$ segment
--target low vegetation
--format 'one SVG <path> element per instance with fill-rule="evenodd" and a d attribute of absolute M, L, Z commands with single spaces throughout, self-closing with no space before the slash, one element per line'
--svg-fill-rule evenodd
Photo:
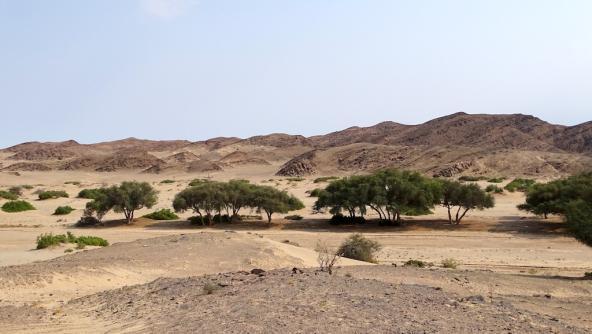
<path fill-rule="evenodd" d="M 9 192 L 13 194 L 18 196 L 22 196 L 23 194 L 23 186 L 13 186 L 9 188 L 8 192 Z"/>
<path fill-rule="evenodd" d="M 488 185 L 485 189 L 485 190 L 487 193 L 491 193 L 500 194 L 504 192 L 503 188 L 500 187 L 496 185 Z"/>
<path fill-rule="evenodd" d="M 357 233 L 347 238 L 341 245 L 337 251 L 337 255 L 344 257 L 361 261 L 375 263 L 377 262 L 374 256 L 382 247 L 378 242 L 368 239 L 361 234 Z"/>
<path fill-rule="evenodd" d="M 179 219 L 179 216 L 175 214 L 172 210 L 168 209 L 163 209 L 159 210 L 143 216 L 145 218 L 147 218 L 155 220 L 172 220 Z"/>
<path fill-rule="evenodd" d="M 326 242 L 319 241 L 316 246 L 314 250 L 318 253 L 317 262 L 318 262 L 320 271 L 327 272 L 331 275 L 333 272 L 333 268 L 337 263 L 340 259 L 341 255 L 338 250 L 336 250 L 328 246 Z"/>
<path fill-rule="evenodd" d="M 526 193 L 526 202 L 518 206 L 519 209 L 533 213 L 537 215 L 541 215 L 546 218 L 551 214 L 555 214 L 564 216 L 569 230 L 577 239 L 588 245 L 592 246 L 592 173 L 585 173 L 558 180 L 543 184 L 536 184 L 530 187 Z"/>
<path fill-rule="evenodd" d="M 482 176 L 465 176 L 467 175 L 459 177 L 458 181 L 468 182 L 472 182 L 483 181 L 488 180 L 488 177 Z"/>
<path fill-rule="evenodd" d="M 290 220 L 295 221 L 302 220 L 303 218 L 302 216 L 298 215 L 289 215 L 285 217 L 286 220 Z"/>
<path fill-rule="evenodd" d="M 94 188 L 96 189 L 84 189 L 79 192 L 77 196 L 78 198 L 89 199 L 95 199 L 101 195 L 101 193 L 100 189 Z"/>
<path fill-rule="evenodd" d="M 487 180 L 487 182 L 492 183 L 501 183 L 506 179 L 503 177 L 499 177 L 495 178 L 491 178 Z"/>
<path fill-rule="evenodd" d="M 321 177 L 314 179 L 313 183 L 323 183 L 339 179 L 339 177 L 333 176 L 328 176 L 324 177 Z"/>
<path fill-rule="evenodd" d="M 535 185 L 535 180 L 530 179 L 516 178 L 509 183 L 503 188 L 507 190 L 507 191 L 512 192 L 518 191 L 521 192 L 527 192 L 531 187 Z"/>
<path fill-rule="evenodd" d="M 69 196 L 67 192 L 63 191 L 43 191 L 38 194 L 39 201 L 40 200 L 44 200 L 62 198 L 68 198 Z"/>
<path fill-rule="evenodd" d="M 286 213 L 304 208 L 304 204 L 300 200 L 284 191 L 269 186 L 255 185 L 243 180 L 232 180 L 228 182 L 215 182 L 213 181 L 201 182 L 182 191 L 176 195 L 173 201 L 173 208 L 178 212 L 183 212 L 188 210 L 192 210 L 200 217 L 199 221 L 211 225 L 215 214 L 222 216 L 224 211 L 230 217 L 239 217 L 239 211 L 243 208 L 251 208 L 264 213 L 267 217 L 268 222 L 271 222 L 272 215 L 275 213 Z"/>
<path fill-rule="evenodd" d="M 61 244 L 77 244 L 79 248 L 84 248 L 84 246 L 98 246 L 102 247 L 110 245 L 105 239 L 99 237 L 93 236 L 81 236 L 77 237 L 73 234 L 70 231 L 65 234 L 57 234 L 55 235 L 51 233 L 42 234 L 37 237 L 37 249 L 44 249 L 50 247 L 57 246 Z"/>
<path fill-rule="evenodd" d="M 8 191 L 0 190 L 0 198 L 13 201 L 18 199 L 19 196 L 13 193 Z"/>
<path fill-rule="evenodd" d="M 1 206 L 2 211 L 10 213 L 14 213 L 32 210 L 36 210 L 34 206 L 28 202 L 23 200 L 18 200 L 16 201 L 11 201 L 4 203 L 2 207 Z"/>
<path fill-rule="evenodd" d="M 162 184 L 170 184 L 175 183 L 175 181 L 170 179 L 166 179 L 159 182 Z"/>
<path fill-rule="evenodd" d="M 74 211 L 75 211 L 75 209 L 69 206 L 60 206 L 56 208 L 54 212 L 54 215 L 67 215 Z"/>

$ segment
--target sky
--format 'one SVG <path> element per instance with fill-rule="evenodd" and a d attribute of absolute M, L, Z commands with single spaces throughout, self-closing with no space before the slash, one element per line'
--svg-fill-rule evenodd
<path fill-rule="evenodd" d="M 127 138 L 200 140 L 218 136 L 248 136 L 278 132 L 308 135 L 322 134 L 352 126 L 366 126 L 389 120 L 412 125 L 459 111 L 470 113 L 529 113 L 552 123 L 572 125 L 592 120 L 592 0 L 577 0 L 271 0 L 0 0 L 0 148 L 26 141 L 59 141 L 73 139 L 85 143 Z"/>

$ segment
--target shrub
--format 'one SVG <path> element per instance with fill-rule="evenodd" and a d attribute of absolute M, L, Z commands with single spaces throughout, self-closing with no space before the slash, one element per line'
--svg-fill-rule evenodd
<path fill-rule="evenodd" d="M 512 192 L 518 191 L 522 192 L 526 192 L 527 191 L 536 183 L 535 180 L 529 179 L 516 178 L 505 186 L 504 188 L 509 191 Z"/>
<path fill-rule="evenodd" d="M 99 189 L 84 189 L 80 191 L 77 196 L 78 198 L 89 199 L 94 199 L 98 198 L 101 194 L 101 190 Z"/>
<path fill-rule="evenodd" d="M 578 200 L 570 203 L 567 206 L 565 214 L 568 228 L 575 238 L 585 244 L 592 246 L 592 205 L 582 200 Z"/>
<path fill-rule="evenodd" d="M 41 249 L 48 248 L 48 247 L 60 245 L 62 243 L 67 243 L 67 239 L 66 235 L 60 234 L 62 235 L 54 235 L 51 233 L 47 233 L 49 234 L 42 234 L 37 237 L 37 249 Z"/>
<path fill-rule="evenodd" d="M 303 218 L 302 216 L 298 215 L 290 215 L 285 217 L 286 220 L 294 220 L 292 221 L 302 220 Z"/>
<path fill-rule="evenodd" d="M 309 196 L 312 197 L 319 197 L 320 195 L 323 190 L 324 189 L 317 188 L 310 191 Z"/>
<path fill-rule="evenodd" d="M 330 176 L 326 177 L 321 177 L 314 179 L 313 183 L 321 183 L 328 182 L 330 181 L 339 179 L 339 177 L 333 176 Z"/>
<path fill-rule="evenodd" d="M 77 237 L 73 234 L 71 232 L 67 232 L 67 234 L 57 234 L 55 235 L 51 233 L 42 234 L 37 237 L 37 249 L 42 249 L 62 244 L 71 243 L 76 243 L 78 249 L 83 248 L 87 245 L 92 246 L 100 246 L 102 247 L 110 245 L 105 239 L 99 237 L 91 236 L 83 236 Z"/>
<path fill-rule="evenodd" d="M 0 190 L 0 198 L 3 198 L 7 200 L 11 200 L 13 201 L 18 199 L 18 195 L 15 194 L 8 191 L 6 191 Z"/>
<path fill-rule="evenodd" d="M 339 248 L 337 252 L 340 256 L 352 259 L 368 262 L 377 263 L 374 257 L 374 253 L 380 250 L 382 246 L 377 242 L 366 238 L 362 235 L 357 233 L 352 235 L 343 242 Z"/>
<path fill-rule="evenodd" d="M 2 206 L 2 210 L 6 212 L 13 213 L 26 211 L 31 210 L 35 210 L 35 207 L 28 202 L 21 200 L 17 201 L 11 201 L 6 203 Z"/>
<path fill-rule="evenodd" d="M 143 216 L 145 218 L 147 218 L 155 220 L 170 220 L 179 219 L 179 216 L 169 209 L 162 209 Z"/>
<path fill-rule="evenodd" d="M 44 192 L 40 192 L 38 195 L 39 200 L 56 199 L 61 197 L 62 198 L 67 198 L 70 196 L 64 191 L 42 191 Z"/>
<path fill-rule="evenodd" d="M 96 226 L 101 224 L 101 221 L 98 219 L 92 216 L 83 216 L 73 225 L 76 227 L 87 227 Z"/>
<path fill-rule="evenodd" d="M 473 182 L 487 180 L 488 178 L 484 176 L 462 176 L 457 180 L 462 181 L 469 182 Z"/>
<path fill-rule="evenodd" d="M 337 251 L 330 247 L 324 242 L 319 241 L 316 246 L 314 250 L 318 252 L 317 263 L 318 261 L 320 271 L 325 271 L 332 275 L 333 268 L 338 261 L 340 257 L 339 251 Z"/>
<path fill-rule="evenodd" d="M 76 238 L 75 243 L 79 244 L 83 244 L 89 246 L 97 246 L 104 247 L 109 245 L 108 241 L 102 238 L 94 236 L 80 236 Z"/>
<path fill-rule="evenodd" d="M 21 185 L 21 187 L 25 189 L 30 190 L 34 188 L 32 185 Z"/>
<path fill-rule="evenodd" d="M 411 267 L 423 268 L 429 265 L 425 262 L 420 260 L 410 259 L 404 263 L 404 266 Z"/>
<path fill-rule="evenodd" d="M 585 272 L 584 275 L 585 279 L 586 278 L 592 279 L 592 272 Z"/>
<path fill-rule="evenodd" d="M 56 208 L 54 212 L 54 215 L 65 215 L 69 214 L 73 211 L 75 211 L 75 209 L 69 206 L 60 206 Z"/>
<path fill-rule="evenodd" d="M 491 178 L 487 180 L 487 182 L 492 183 L 501 183 L 506 179 L 503 177 L 499 177 L 495 178 Z"/>
<path fill-rule="evenodd" d="M 485 189 L 485 191 L 489 193 L 493 192 L 494 193 L 499 194 L 503 193 L 504 190 L 496 185 L 488 185 Z"/>
<path fill-rule="evenodd" d="M 167 179 L 163 180 L 159 183 L 164 184 L 168 184 L 175 183 L 175 181 L 170 179 Z"/>
<path fill-rule="evenodd" d="M 443 259 L 441 263 L 443 268 L 446 268 L 455 269 L 459 266 L 459 262 L 452 258 Z"/>
<path fill-rule="evenodd" d="M 201 185 L 201 184 L 210 182 L 209 180 L 205 179 L 193 179 L 189 184 L 189 186 L 193 187 L 194 186 Z"/>
<path fill-rule="evenodd" d="M 73 249 L 72 248 L 68 248 L 64 250 L 64 253 L 69 253 L 73 252 Z"/>

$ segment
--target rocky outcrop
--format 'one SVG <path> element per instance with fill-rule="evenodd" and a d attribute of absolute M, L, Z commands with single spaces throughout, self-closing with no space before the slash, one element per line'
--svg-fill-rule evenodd
<path fill-rule="evenodd" d="M 316 150 L 307 152 L 295 158 L 290 160 L 284 164 L 276 174 L 278 176 L 287 176 L 291 177 L 311 175 L 316 173 L 316 169 L 317 165 L 314 161 L 316 154 Z"/>
<path fill-rule="evenodd" d="M 455 163 L 451 165 L 446 166 L 441 169 L 437 170 L 433 175 L 435 177 L 451 177 L 461 173 L 475 165 L 473 161 L 461 161 Z"/>

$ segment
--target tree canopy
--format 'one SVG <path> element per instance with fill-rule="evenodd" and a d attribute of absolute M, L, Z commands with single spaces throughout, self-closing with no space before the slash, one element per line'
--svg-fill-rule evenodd
<path fill-rule="evenodd" d="M 224 211 L 233 218 L 237 217 L 241 209 L 249 207 L 260 212 L 265 212 L 269 223 L 274 213 L 286 213 L 290 211 L 304 208 L 304 204 L 300 200 L 284 191 L 271 187 L 251 184 L 247 181 L 243 180 L 232 180 L 228 182 L 219 182 L 211 181 L 194 183 L 194 185 L 182 191 L 176 195 L 173 201 L 173 208 L 178 212 L 191 210 L 198 214 L 202 221 L 212 225 L 214 212 L 221 216 Z"/>
<path fill-rule="evenodd" d="M 525 203 L 518 206 L 518 208 L 538 215 L 542 215 L 546 218 L 550 214 L 556 214 L 563 215 L 568 223 L 568 227 L 575 237 L 588 245 L 592 245 L 592 172 L 572 176 L 567 178 L 557 180 L 544 184 L 537 184 L 533 186 L 527 191 Z"/>
<path fill-rule="evenodd" d="M 128 224 L 133 221 L 135 211 L 144 208 L 152 208 L 157 202 L 157 191 L 151 185 L 146 182 L 128 181 L 119 185 L 106 188 L 102 188 L 94 190 L 93 195 L 94 199 L 86 205 L 85 214 L 89 215 L 96 214 L 100 221 L 104 215 L 111 210 L 119 213 L 123 213 Z"/>

